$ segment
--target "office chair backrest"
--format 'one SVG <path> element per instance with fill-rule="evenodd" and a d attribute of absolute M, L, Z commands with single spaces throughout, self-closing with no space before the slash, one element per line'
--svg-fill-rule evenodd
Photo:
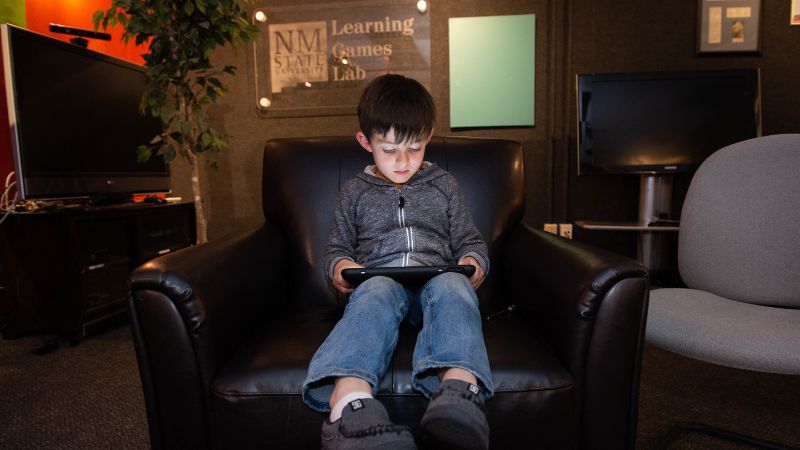
<path fill-rule="evenodd" d="M 689 288 L 708 291 L 723 297 L 750 303 L 779 306 L 800 307 L 800 175 L 800 133 L 761 137 L 733 144 L 714 153 L 704 162 L 693 177 L 682 211 L 678 254 L 680 274 Z"/>
<path fill-rule="evenodd" d="M 286 262 L 292 267 L 290 283 L 297 294 L 296 298 L 303 304 L 336 303 L 336 297 L 324 279 L 322 265 L 337 192 L 342 184 L 363 170 L 366 165 L 374 164 L 370 154 L 359 146 L 354 136 L 278 139 L 266 143 L 263 166 L 262 203 L 265 218 L 279 225 L 286 232 L 296 260 Z M 450 172 L 460 184 L 474 221 L 490 248 L 490 258 L 495 261 L 501 235 L 522 219 L 525 203 L 524 169 L 521 143 L 509 140 L 455 137 L 435 137 L 428 145 L 425 158 Z"/>

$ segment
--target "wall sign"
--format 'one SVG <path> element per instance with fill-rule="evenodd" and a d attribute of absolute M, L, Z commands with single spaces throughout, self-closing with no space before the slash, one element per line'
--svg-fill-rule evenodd
<path fill-rule="evenodd" d="M 386 73 L 399 73 L 415 79 L 430 89 L 430 29 L 427 9 L 420 11 L 416 1 L 373 0 L 331 4 L 316 4 L 287 7 L 258 7 L 253 11 L 252 22 L 261 28 L 261 36 L 254 45 L 256 101 L 260 114 L 266 117 L 291 117 L 354 114 L 363 87 L 373 78 Z"/>

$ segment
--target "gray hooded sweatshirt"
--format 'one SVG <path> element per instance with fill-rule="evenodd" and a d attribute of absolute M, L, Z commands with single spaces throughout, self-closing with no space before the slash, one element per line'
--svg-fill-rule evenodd
<path fill-rule="evenodd" d="M 487 275 L 489 270 L 488 248 L 472 220 L 461 191 L 453 176 L 435 164 L 426 162 L 410 180 L 400 187 L 375 176 L 375 166 L 367 166 L 363 172 L 346 182 L 338 193 L 333 221 L 325 254 L 326 277 L 331 281 L 336 263 L 342 259 L 349 259 L 367 267 L 375 267 L 454 264 L 464 256 L 475 257 Z"/>

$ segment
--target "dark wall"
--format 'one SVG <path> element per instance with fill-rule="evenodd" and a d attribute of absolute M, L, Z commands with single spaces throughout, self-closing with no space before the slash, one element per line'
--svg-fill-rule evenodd
<path fill-rule="evenodd" d="M 797 110 L 800 100 L 797 82 L 800 78 L 800 59 L 796 56 L 800 41 L 800 26 L 789 27 L 789 0 L 764 0 L 761 56 L 695 56 L 697 0 L 678 0 L 667 2 L 646 2 L 630 0 L 541 0 L 519 1 L 438 0 L 430 2 L 432 74 L 432 93 L 439 109 L 438 135 L 489 136 L 520 140 L 525 148 L 528 185 L 527 223 L 540 228 L 544 222 L 566 222 L 578 220 L 635 220 L 638 206 L 638 176 L 610 176 L 576 177 L 575 77 L 576 73 L 741 68 L 760 67 L 762 72 L 763 134 L 800 132 Z M 536 13 L 536 127 L 508 128 L 461 131 L 449 127 L 448 31 L 447 22 L 450 17 L 462 17 Z M 266 140 L 281 137 L 350 134 L 358 130 L 355 116 L 266 119 L 257 116 L 252 48 L 224 49 L 214 54 L 217 64 L 236 64 L 240 73 L 229 82 L 230 91 L 211 112 L 213 123 L 232 136 L 229 149 L 219 155 L 219 170 L 204 170 L 211 239 L 256 225 L 263 219 L 260 204 L 261 151 Z M 576 230 L 576 238 L 631 255 L 635 254 L 635 236 L 631 233 L 595 233 Z M 189 173 L 179 162 L 174 169 L 174 184 L 178 194 L 190 198 Z M 274 6 L 299 5 L 307 2 L 283 0 L 257 3 Z M 688 184 L 688 177 L 676 180 L 677 187 Z"/>

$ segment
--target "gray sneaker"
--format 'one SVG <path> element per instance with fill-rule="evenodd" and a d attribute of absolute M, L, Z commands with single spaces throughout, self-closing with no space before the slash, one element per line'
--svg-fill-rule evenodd
<path fill-rule="evenodd" d="M 392 423 L 383 405 L 377 400 L 373 398 L 355 400 L 346 405 L 339 420 L 332 423 L 327 419 L 323 423 L 321 435 L 321 446 L 323 450 L 352 450 L 371 449 L 408 450 L 417 449 L 409 427 Z"/>
<path fill-rule="evenodd" d="M 489 426 L 486 416 L 484 399 L 480 394 L 480 387 L 463 381 L 450 379 L 441 383 L 439 388 L 432 398 L 421 420 L 421 427 L 425 434 L 426 439 L 437 449 L 455 449 L 484 450 L 489 448 Z"/>

